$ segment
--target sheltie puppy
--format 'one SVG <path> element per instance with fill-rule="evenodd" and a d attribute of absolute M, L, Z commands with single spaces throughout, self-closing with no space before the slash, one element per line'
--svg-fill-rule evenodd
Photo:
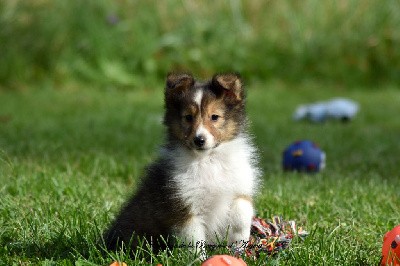
<path fill-rule="evenodd" d="M 248 121 L 245 112 L 245 93 L 240 76 L 232 73 L 214 75 L 211 80 L 204 82 L 196 81 L 191 74 L 182 74 L 168 74 L 165 91 L 165 109 L 164 124 L 167 130 L 166 140 L 157 160 L 148 167 L 143 179 L 135 194 L 125 205 L 104 235 L 104 239 L 107 249 L 114 250 L 123 245 L 128 246 L 134 251 L 143 240 L 147 241 L 155 251 L 168 246 L 174 247 L 180 241 L 180 247 L 191 247 L 203 253 L 205 245 L 213 245 L 225 240 L 229 244 L 239 244 L 248 243 L 252 218 L 254 214 L 253 197 L 257 189 L 260 172 L 257 166 L 257 153 L 247 132 Z"/>

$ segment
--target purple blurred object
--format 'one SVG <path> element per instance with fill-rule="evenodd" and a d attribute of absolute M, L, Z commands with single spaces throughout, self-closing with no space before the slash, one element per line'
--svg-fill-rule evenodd
<path fill-rule="evenodd" d="M 111 25 L 115 25 L 119 23 L 120 19 L 119 18 L 116 14 L 111 14 L 107 16 L 106 19 L 107 23 Z"/>

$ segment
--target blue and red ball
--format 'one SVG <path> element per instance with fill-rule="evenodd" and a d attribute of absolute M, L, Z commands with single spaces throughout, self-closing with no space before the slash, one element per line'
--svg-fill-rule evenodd
<path fill-rule="evenodd" d="M 326 155 L 319 147 L 316 143 L 308 140 L 303 140 L 301 141 L 297 141 L 293 143 L 286 148 L 283 153 L 283 169 L 288 171 L 311 172 L 317 172 L 323 169 L 325 166 Z"/>

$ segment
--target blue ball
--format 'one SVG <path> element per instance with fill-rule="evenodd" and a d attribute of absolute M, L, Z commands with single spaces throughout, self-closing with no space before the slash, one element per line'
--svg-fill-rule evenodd
<path fill-rule="evenodd" d="M 293 143 L 286 148 L 283 153 L 283 169 L 288 171 L 311 172 L 317 172 L 321 170 L 325 167 L 325 154 L 314 142 L 307 140 L 303 140 L 301 141 L 297 141 Z"/>

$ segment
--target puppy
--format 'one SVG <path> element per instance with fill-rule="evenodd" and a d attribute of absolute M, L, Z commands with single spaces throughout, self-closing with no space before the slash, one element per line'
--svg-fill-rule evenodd
<path fill-rule="evenodd" d="M 120 245 L 129 246 L 133 252 L 144 239 L 156 251 L 167 246 L 174 246 L 179 239 L 181 246 L 193 247 L 195 250 L 203 252 L 206 245 L 214 245 L 226 241 L 230 244 L 248 243 L 253 212 L 253 197 L 258 186 L 258 179 L 260 172 L 258 168 L 256 151 L 247 132 L 247 120 L 245 112 L 245 94 L 240 75 L 230 73 L 214 75 L 211 80 L 204 82 L 196 81 L 191 74 L 168 74 L 165 91 L 165 111 L 164 124 L 167 130 L 166 140 L 157 160 L 148 167 L 141 184 L 132 198 L 128 201 L 104 235 L 106 246 L 109 250 L 116 250 Z"/>

